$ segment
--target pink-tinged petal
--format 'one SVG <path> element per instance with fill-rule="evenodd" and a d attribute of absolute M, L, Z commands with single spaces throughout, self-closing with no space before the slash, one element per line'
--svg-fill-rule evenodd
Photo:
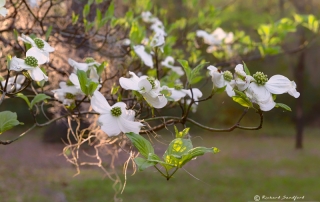
<path fill-rule="evenodd" d="M 116 119 L 118 123 L 118 125 L 120 129 L 123 133 L 133 132 L 137 134 L 139 134 L 139 132 L 142 126 L 145 126 L 139 122 L 129 121 L 131 120 L 125 119 L 127 118 L 121 115 L 120 117 Z"/>
<path fill-rule="evenodd" d="M 120 134 L 121 132 L 121 130 L 119 126 L 118 119 L 119 118 L 114 117 L 110 114 L 101 114 L 98 120 L 100 122 L 101 126 L 101 130 L 105 132 L 109 137 L 114 136 L 116 136 Z"/>
<path fill-rule="evenodd" d="M 150 54 L 145 51 L 145 47 L 141 45 L 137 45 L 133 47 L 133 48 L 135 52 L 141 59 L 145 65 L 151 68 L 153 68 L 153 63 L 152 56 Z"/>
<path fill-rule="evenodd" d="M 138 83 L 138 87 L 141 92 L 149 92 L 152 88 L 152 86 L 150 82 L 147 78 L 143 78 L 145 79 L 141 79 Z"/>
<path fill-rule="evenodd" d="M 42 71 L 39 67 L 34 67 L 33 69 L 29 70 L 28 71 L 31 77 L 34 81 L 41 81 L 43 80 L 48 81 L 48 78 Z"/>
<path fill-rule="evenodd" d="M 155 97 L 152 97 L 149 93 L 145 93 L 143 94 L 142 94 L 145 99 L 149 104 L 155 108 L 159 108 L 158 109 L 165 107 L 163 106 L 166 106 L 167 102 L 168 102 L 164 95 L 160 95 Z"/>
<path fill-rule="evenodd" d="M 26 54 L 27 58 L 28 56 L 32 56 L 34 57 L 38 60 L 38 64 L 40 65 L 46 63 L 48 60 L 48 55 L 43 53 L 39 48 L 33 47 L 29 49 Z"/>
<path fill-rule="evenodd" d="M 94 111 L 99 112 L 97 113 L 103 114 L 110 113 L 111 108 L 109 104 L 105 98 L 99 91 L 95 91 L 91 99 L 91 105 Z"/>

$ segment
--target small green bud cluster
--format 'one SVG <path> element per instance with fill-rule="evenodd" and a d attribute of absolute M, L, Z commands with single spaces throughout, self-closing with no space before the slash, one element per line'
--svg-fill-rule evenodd
<path fill-rule="evenodd" d="M 157 86 L 154 85 L 156 85 L 154 79 L 149 77 L 147 79 L 150 83 L 152 85 L 152 89 L 153 89 Z"/>
<path fill-rule="evenodd" d="M 180 84 L 176 84 L 174 87 L 175 90 L 179 90 L 183 89 L 183 86 Z"/>
<path fill-rule="evenodd" d="M 38 65 L 38 61 L 35 57 L 31 56 L 29 56 L 25 58 L 25 64 L 27 64 L 29 66 L 33 67 L 37 67 Z"/>
<path fill-rule="evenodd" d="M 122 113 L 121 108 L 119 107 L 115 107 L 111 109 L 111 112 L 112 116 L 119 117 Z"/>
<path fill-rule="evenodd" d="M 65 98 L 68 99 L 74 99 L 75 97 L 76 96 L 70 93 L 66 93 Z"/>
<path fill-rule="evenodd" d="M 225 80 L 229 82 L 233 79 L 233 76 L 231 72 L 229 71 L 225 71 L 223 74 Z"/>
<path fill-rule="evenodd" d="M 88 57 L 85 59 L 85 63 L 87 63 L 87 64 L 95 62 L 95 61 L 92 57 Z"/>
<path fill-rule="evenodd" d="M 41 39 L 37 38 L 35 38 L 34 41 L 38 48 L 40 49 L 44 48 L 44 43 Z"/>
<path fill-rule="evenodd" d="M 267 74 L 266 76 L 263 72 L 256 72 L 253 76 L 253 78 L 257 81 L 255 82 L 259 85 L 264 85 L 268 80 Z"/>

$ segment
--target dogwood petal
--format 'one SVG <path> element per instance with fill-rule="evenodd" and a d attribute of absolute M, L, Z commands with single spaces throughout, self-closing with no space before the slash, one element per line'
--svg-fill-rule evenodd
<path fill-rule="evenodd" d="M 46 40 L 40 39 L 44 44 L 44 45 L 43 49 L 42 47 L 43 51 L 50 53 L 48 52 L 52 52 L 56 49 L 52 47 L 45 41 Z"/>
<path fill-rule="evenodd" d="M 139 86 L 138 85 L 138 84 L 140 80 L 140 78 L 133 72 L 129 72 L 129 73 L 131 76 L 132 77 L 128 78 L 121 77 L 119 80 L 120 85 L 123 89 L 128 90 L 140 90 Z"/>
<path fill-rule="evenodd" d="M 232 82 L 225 82 L 227 83 L 226 87 L 226 91 L 229 97 L 231 97 L 235 96 L 235 91 L 234 93 L 233 87 L 231 83 L 233 82 L 234 84 L 234 80 L 230 81 Z"/>
<path fill-rule="evenodd" d="M 2 15 L 4 17 L 7 15 L 8 11 L 6 8 L 2 7 L 0 7 L 0 15 Z"/>
<path fill-rule="evenodd" d="M 115 117 L 108 113 L 109 114 L 102 114 L 98 119 L 101 125 L 101 130 L 103 130 L 109 137 L 114 136 L 116 136 L 120 134 L 121 132 L 121 130 L 119 126 L 118 120 L 119 119 Z"/>
<path fill-rule="evenodd" d="M 266 82 L 265 86 L 269 92 L 270 92 L 273 94 L 282 94 L 290 91 L 290 93 L 289 94 L 297 98 L 298 96 L 299 98 L 300 93 L 299 93 L 295 90 L 296 86 L 296 84 L 288 79 L 287 77 L 280 75 L 274 75 Z"/>
<path fill-rule="evenodd" d="M 26 56 L 29 57 L 27 56 L 32 56 L 36 58 L 38 61 L 38 65 L 40 65 L 46 63 L 48 60 L 48 55 L 44 54 L 39 48 L 33 47 L 31 48 L 26 52 Z"/>
<path fill-rule="evenodd" d="M 99 91 L 95 91 L 91 99 L 91 105 L 94 111 L 99 112 L 97 113 L 103 114 L 110 113 L 111 108 L 109 104 L 105 98 Z"/>
<path fill-rule="evenodd" d="M 145 47 L 141 45 L 137 45 L 133 47 L 133 48 L 135 52 L 141 59 L 145 65 L 151 68 L 153 68 L 153 63 L 152 56 L 150 54 L 145 51 Z"/>
<path fill-rule="evenodd" d="M 155 97 L 152 97 L 149 93 L 145 93 L 143 94 L 142 94 L 145 99 L 149 104 L 155 108 L 158 108 L 159 109 L 164 107 L 167 103 L 168 102 L 164 95 L 160 95 Z"/>
<path fill-rule="evenodd" d="M 139 132 L 141 128 L 144 125 L 139 122 L 137 122 L 131 121 L 125 118 L 127 117 L 122 115 L 116 119 L 118 123 L 118 125 L 120 129 L 123 133 L 133 132 L 137 134 L 139 134 Z"/>
<path fill-rule="evenodd" d="M 148 92 L 152 89 L 152 85 L 151 85 L 150 81 L 147 80 L 147 77 L 142 79 L 138 82 L 138 87 L 140 91 L 144 92 Z"/>
<path fill-rule="evenodd" d="M 194 97 L 192 98 L 196 101 L 200 100 L 198 99 L 201 98 L 203 94 L 202 93 L 198 88 L 192 88 L 192 92 L 191 94 L 191 90 L 186 90 L 182 89 L 182 91 L 186 92 L 186 93 L 190 98 Z M 193 97 L 192 95 L 193 93 Z M 197 102 L 196 104 L 198 104 Z"/>
<path fill-rule="evenodd" d="M 20 71 L 24 70 L 21 65 L 22 64 L 24 64 L 24 60 L 16 57 L 17 56 L 15 56 L 11 59 L 10 64 L 9 66 L 10 70 L 15 71 Z"/>
<path fill-rule="evenodd" d="M 70 58 L 68 60 L 69 65 L 73 67 L 76 73 L 77 70 L 87 71 L 88 69 L 88 64 L 86 63 L 79 63 Z"/>
<path fill-rule="evenodd" d="M 215 67 L 211 65 L 206 68 L 210 71 L 210 74 L 212 77 L 213 86 L 219 88 L 221 88 L 225 86 L 226 85 L 225 82 L 223 74 L 220 71 L 220 70 Z"/>
<path fill-rule="evenodd" d="M 48 78 L 39 67 L 35 67 L 32 69 L 28 70 L 29 73 L 31 77 L 34 81 L 41 81 L 43 80 L 48 81 Z"/>
<path fill-rule="evenodd" d="M 69 80 L 79 89 L 81 89 L 80 83 L 77 75 L 73 73 L 69 76 Z"/>

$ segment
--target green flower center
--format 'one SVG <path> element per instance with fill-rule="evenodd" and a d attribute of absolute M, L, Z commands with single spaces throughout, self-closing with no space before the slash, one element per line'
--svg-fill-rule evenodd
<path fill-rule="evenodd" d="M 69 80 L 67 80 L 66 85 L 69 86 L 74 86 L 74 84 Z"/>
<path fill-rule="evenodd" d="M 148 77 L 147 79 L 150 83 L 152 85 L 152 89 L 154 89 L 156 87 L 155 80 L 152 78 Z"/>
<path fill-rule="evenodd" d="M 111 112 L 112 116 L 119 117 L 122 113 L 121 108 L 119 107 L 115 107 L 111 109 Z"/>
<path fill-rule="evenodd" d="M 65 98 L 68 99 L 74 99 L 75 97 L 76 96 L 70 93 L 66 93 Z"/>
<path fill-rule="evenodd" d="M 225 80 L 229 82 L 233 79 L 233 76 L 231 72 L 229 71 L 225 71 L 223 75 Z"/>
<path fill-rule="evenodd" d="M 24 61 L 25 61 L 25 65 L 26 64 L 29 66 L 33 67 L 37 67 L 38 65 L 38 61 L 35 57 L 31 56 L 27 56 L 29 57 L 26 57 Z"/>
<path fill-rule="evenodd" d="M 264 85 L 268 80 L 267 74 L 266 76 L 263 72 L 256 72 L 253 76 L 253 78 L 257 81 L 255 82 L 259 85 Z"/>
<path fill-rule="evenodd" d="M 174 86 L 174 89 L 176 90 L 180 90 L 184 87 L 180 84 L 178 84 Z"/>
<path fill-rule="evenodd" d="M 41 49 L 44 47 L 44 43 L 41 39 L 37 38 L 35 38 L 34 41 L 38 48 Z"/>
<path fill-rule="evenodd" d="M 88 57 L 85 59 L 85 63 L 87 63 L 87 64 L 95 62 L 95 61 L 92 57 Z"/>

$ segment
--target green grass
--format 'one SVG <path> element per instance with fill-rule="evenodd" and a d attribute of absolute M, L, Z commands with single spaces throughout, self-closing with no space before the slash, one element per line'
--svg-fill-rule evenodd
<path fill-rule="evenodd" d="M 293 150 L 294 140 L 292 135 L 268 135 L 268 131 L 263 130 L 254 134 L 230 134 L 204 135 L 193 139 L 195 145 L 216 146 L 222 151 L 217 154 L 207 154 L 192 161 L 185 168 L 189 173 L 181 168 L 173 178 L 168 181 L 152 168 L 150 168 L 143 172 L 138 172 L 131 177 L 132 170 L 128 169 L 128 181 L 123 194 L 116 196 L 126 201 L 167 202 L 220 201 L 253 201 L 254 195 L 279 196 L 304 196 L 305 200 L 314 201 L 320 200 L 320 194 L 319 190 L 320 184 L 319 176 L 320 172 L 320 152 L 319 148 L 320 142 L 320 137 L 316 135 L 317 128 L 306 133 L 305 140 L 305 149 L 301 151 Z M 66 168 L 52 168 L 34 169 L 21 166 L 5 169 L 3 162 L 0 168 L 0 190 L 1 202 L 14 201 L 46 201 L 54 196 L 51 192 L 63 193 L 69 202 L 90 202 L 113 201 L 114 195 L 111 181 L 105 178 L 98 168 L 84 168 L 79 176 L 72 177 L 75 171 L 71 166 Z M 119 175 L 123 180 L 123 175 L 119 167 Z M 283 128 L 282 132 L 289 131 Z"/>

